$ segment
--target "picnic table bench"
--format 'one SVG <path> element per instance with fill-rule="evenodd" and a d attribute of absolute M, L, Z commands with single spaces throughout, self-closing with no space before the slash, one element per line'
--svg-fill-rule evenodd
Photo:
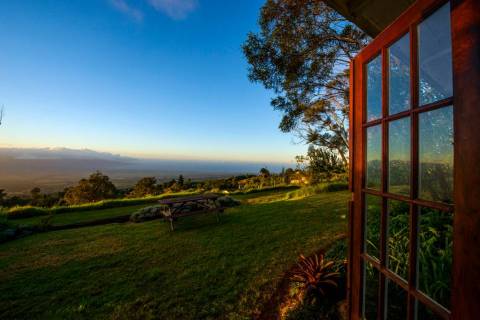
<path fill-rule="evenodd" d="M 216 213 L 217 222 L 220 222 L 219 213 L 223 213 L 224 208 L 217 203 L 217 199 L 221 196 L 214 194 L 205 194 L 196 196 L 167 199 L 160 200 L 159 203 L 165 206 L 163 212 L 164 218 L 170 222 L 170 228 L 172 232 L 174 229 L 173 221 L 177 220 L 178 218 L 188 216 L 212 212 Z"/>

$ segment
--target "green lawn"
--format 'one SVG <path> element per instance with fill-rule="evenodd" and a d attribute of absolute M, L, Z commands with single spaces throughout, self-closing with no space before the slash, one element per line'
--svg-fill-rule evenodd
<path fill-rule="evenodd" d="M 245 205 L 227 210 L 219 225 L 212 214 L 182 219 L 177 223 L 175 232 L 169 232 L 167 224 L 159 220 L 140 224 L 116 224 L 37 234 L 0 245 L 0 319 L 149 319 L 250 319 L 260 310 L 262 303 L 270 297 L 283 271 L 293 264 L 300 253 L 309 254 L 330 244 L 334 236 L 345 232 L 348 191 L 322 194 L 295 201 L 281 201 L 263 204 Z"/>

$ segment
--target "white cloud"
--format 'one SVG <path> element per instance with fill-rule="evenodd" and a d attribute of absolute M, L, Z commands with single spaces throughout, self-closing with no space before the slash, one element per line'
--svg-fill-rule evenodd
<path fill-rule="evenodd" d="M 126 0 L 110 0 L 110 2 L 114 8 L 123 13 L 129 16 L 135 20 L 138 21 L 142 21 L 143 19 L 143 13 L 139 10 L 134 7 L 133 7 L 126 2 Z"/>
<path fill-rule="evenodd" d="M 186 16 L 194 10 L 195 10 L 198 4 L 197 0 L 147 0 L 150 5 L 156 10 L 162 12 L 172 18 L 172 19 L 179 20 L 186 18 Z"/>

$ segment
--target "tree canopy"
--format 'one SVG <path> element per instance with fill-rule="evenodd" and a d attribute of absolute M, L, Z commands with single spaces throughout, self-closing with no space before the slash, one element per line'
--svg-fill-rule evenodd
<path fill-rule="evenodd" d="M 305 142 L 323 148 L 327 148 L 335 152 L 346 164 L 348 149 L 348 78 L 349 74 L 348 65 L 350 60 L 370 40 L 363 32 L 321 1 L 315 0 L 267 0 L 261 10 L 259 22 L 260 28 L 259 33 L 250 33 L 243 46 L 243 50 L 249 64 L 249 79 L 254 82 L 260 82 L 268 89 L 272 89 L 276 96 L 271 101 L 272 106 L 284 114 L 279 127 L 284 132 L 295 132 Z"/>
<path fill-rule="evenodd" d="M 76 186 L 67 189 L 64 198 L 68 204 L 78 204 L 103 200 L 113 198 L 116 196 L 117 189 L 108 176 L 101 173 L 98 171 L 91 174 L 88 179 L 81 179 Z"/>
<path fill-rule="evenodd" d="M 149 195 L 155 195 L 159 193 L 160 190 L 161 192 L 161 187 L 157 185 L 157 179 L 154 177 L 144 177 L 139 180 L 135 185 L 131 193 L 132 196 L 137 197 L 143 197 Z"/>

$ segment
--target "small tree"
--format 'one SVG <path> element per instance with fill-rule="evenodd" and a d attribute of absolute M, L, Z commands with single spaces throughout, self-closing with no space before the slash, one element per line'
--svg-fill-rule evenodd
<path fill-rule="evenodd" d="M 0 206 L 4 206 L 6 201 L 7 194 L 4 189 L 0 189 Z"/>
<path fill-rule="evenodd" d="M 271 175 L 270 171 L 266 168 L 261 168 L 259 173 L 261 173 L 259 174 L 263 177 L 269 177 Z"/>
<path fill-rule="evenodd" d="M 159 188 L 157 185 L 157 181 L 155 177 L 145 177 L 141 179 L 135 184 L 135 185 L 131 193 L 132 196 L 139 197 L 143 197 L 149 195 L 154 195 L 159 193 Z"/>
<path fill-rule="evenodd" d="M 41 194 L 41 189 L 38 187 L 34 187 L 30 192 L 31 197 L 31 201 L 32 205 L 37 206 L 42 202 L 41 199 L 42 195 Z"/>
<path fill-rule="evenodd" d="M 177 184 L 180 186 L 178 187 L 183 187 L 184 185 L 184 178 L 182 174 L 180 174 L 178 179 Z"/>
<path fill-rule="evenodd" d="M 67 190 L 64 197 L 65 201 L 69 204 L 78 204 L 103 200 L 113 198 L 116 196 L 117 190 L 113 183 L 111 182 L 109 177 L 98 171 L 90 175 L 88 179 L 82 179 L 79 181 L 77 186 L 69 188 Z"/>
<path fill-rule="evenodd" d="M 306 156 L 297 156 L 296 158 L 299 168 L 303 168 L 309 175 L 313 184 L 322 180 L 327 180 L 332 178 L 336 174 L 340 174 L 346 172 L 346 167 L 343 162 L 337 154 L 333 152 L 326 148 L 315 148 L 314 146 L 310 146 Z"/>

